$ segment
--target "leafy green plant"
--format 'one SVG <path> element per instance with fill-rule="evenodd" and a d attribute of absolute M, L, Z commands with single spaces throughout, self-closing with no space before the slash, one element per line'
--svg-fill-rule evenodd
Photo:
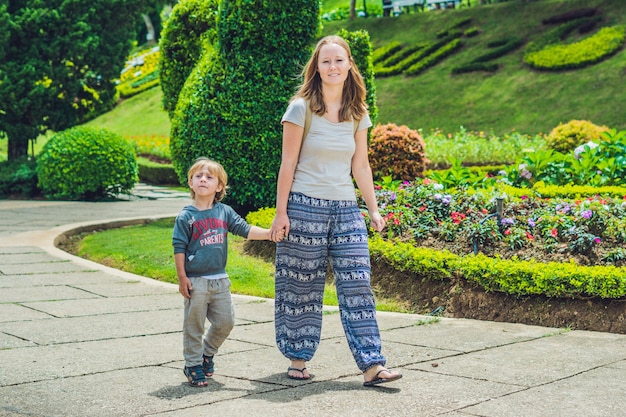
<path fill-rule="evenodd" d="M 37 196 L 40 193 L 37 187 L 37 183 L 36 164 L 35 160 L 25 157 L 10 161 L 0 162 L 0 198 L 5 198 L 10 196 L 31 197 Z"/>
<path fill-rule="evenodd" d="M 45 145 L 37 161 L 38 184 L 45 196 L 50 199 L 79 200 L 98 200 L 130 192 L 138 179 L 138 170 L 135 152 L 131 144 L 124 138 L 110 131 L 86 127 L 75 127 L 54 135 Z"/>

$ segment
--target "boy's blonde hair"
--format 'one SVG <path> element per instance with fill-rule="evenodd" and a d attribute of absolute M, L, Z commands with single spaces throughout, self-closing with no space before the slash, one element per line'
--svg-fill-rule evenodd
<path fill-rule="evenodd" d="M 191 185 L 192 178 L 196 172 L 205 169 L 207 170 L 218 179 L 219 184 L 222 186 L 222 190 L 216 193 L 214 201 L 217 202 L 221 201 L 226 195 L 227 191 L 227 186 L 228 176 L 225 170 L 221 164 L 206 157 L 201 157 L 196 159 L 193 165 L 189 169 L 187 175 L 188 185 Z M 196 196 L 194 190 L 190 189 L 191 197 L 194 201 Z"/>

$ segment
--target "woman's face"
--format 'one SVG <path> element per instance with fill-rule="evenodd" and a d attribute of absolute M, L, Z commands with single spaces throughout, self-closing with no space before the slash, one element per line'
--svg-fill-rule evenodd
<path fill-rule="evenodd" d="M 334 43 L 324 44 L 320 49 L 317 64 L 317 69 L 324 84 L 341 85 L 347 79 L 351 65 L 347 52 L 342 46 Z"/>

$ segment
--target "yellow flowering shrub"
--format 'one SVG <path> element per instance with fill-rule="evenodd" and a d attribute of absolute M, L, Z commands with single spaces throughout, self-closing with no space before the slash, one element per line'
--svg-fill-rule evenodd
<path fill-rule="evenodd" d="M 549 148 L 564 153 L 574 150 L 578 146 L 591 141 L 595 141 L 599 140 L 601 132 L 605 132 L 610 129 L 606 126 L 598 126 L 589 121 L 583 120 L 572 120 L 566 123 L 561 123 L 551 131 L 546 138 L 546 142 Z"/>

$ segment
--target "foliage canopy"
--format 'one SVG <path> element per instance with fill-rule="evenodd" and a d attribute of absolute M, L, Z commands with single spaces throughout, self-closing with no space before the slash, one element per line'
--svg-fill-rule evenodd
<path fill-rule="evenodd" d="M 0 35 L 0 77 L 0 131 L 8 140 L 8 156 L 10 160 L 27 154 L 29 141 L 48 130 L 59 131 L 87 119 L 96 111 L 100 112 L 113 106 L 115 95 L 114 79 L 118 77 L 135 37 L 136 22 L 131 16 L 138 16 L 145 4 L 146 0 L 38 0 L 27 0 L 15 1 L 0 0 L 0 24 L 4 29 Z"/>

